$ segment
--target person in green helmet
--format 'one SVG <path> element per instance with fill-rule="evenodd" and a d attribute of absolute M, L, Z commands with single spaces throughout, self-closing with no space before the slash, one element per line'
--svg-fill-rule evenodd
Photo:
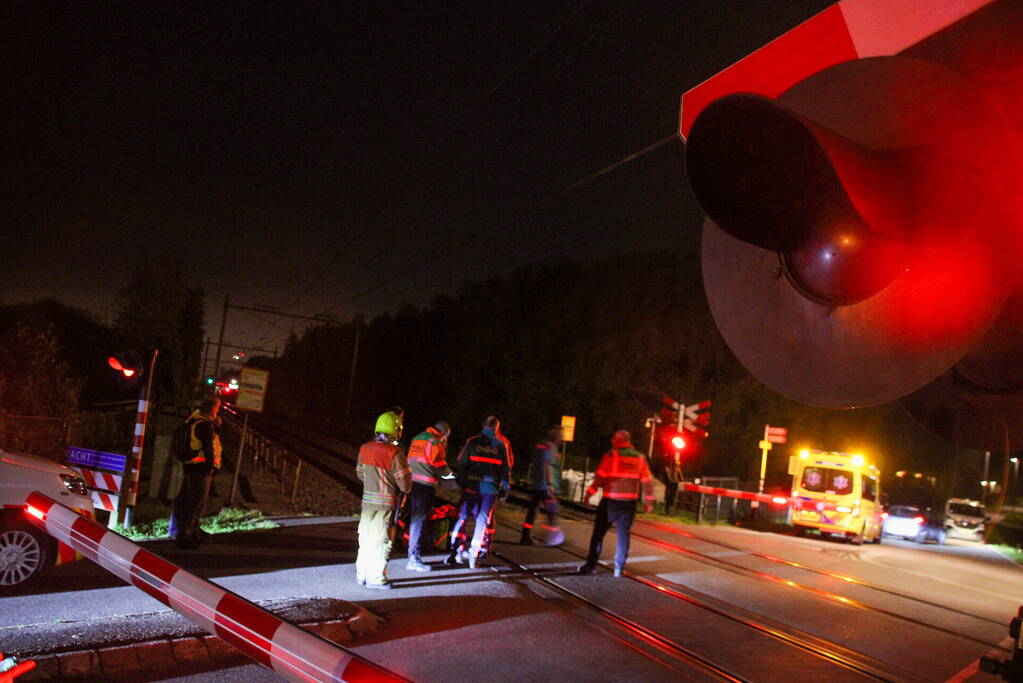
<path fill-rule="evenodd" d="M 387 580 L 387 564 L 392 544 L 389 533 L 400 497 L 411 490 L 411 476 L 405 453 L 399 444 L 402 431 L 402 417 L 400 411 L 392 409 L 380 415 L 376 423 L 373 439 L 360 447 L 356 469 L 358 478 L 363 482 L 363 490 L 360 521 L 358 529 L 359 547 L 356 563 L 356 577 L 359 584 L 368 588 L 389 589 L 393 586 Z"/>

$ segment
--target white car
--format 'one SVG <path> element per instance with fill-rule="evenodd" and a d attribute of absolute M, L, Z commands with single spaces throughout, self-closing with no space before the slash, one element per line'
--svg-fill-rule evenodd
<path fill-rule="evenodd" d="M 85 482 L 76 470 L 36 456 L 11 453 L 0 450 L 0 595 L 13 592 L 35 580 L 48 566 L 77 559 L 75 552 L 65 545 L 60 544 L 26 518 L 24 509 L 28 495 L 36 490 L 69 507 L 92 518 L 94 510 L 90 492 Z"/>
<path fill-rule="evenodd" d="M 883 514 L 883 535 L 901 537 L 907 540 L 915 540 L 923 527 L 926 520 L 923 512 L 917 507 L 902 505 L 894 505 Z"/>
<path fill-rule="evenodd" d="M 945 513 L 945 527 L 950 538 L 956 538 L 979 542 L 983 542 L 985 533 L 985 526 L 988 519 L 986 511 L 980 502 L 967 499 L 952 498 L 947 501 Z"/>

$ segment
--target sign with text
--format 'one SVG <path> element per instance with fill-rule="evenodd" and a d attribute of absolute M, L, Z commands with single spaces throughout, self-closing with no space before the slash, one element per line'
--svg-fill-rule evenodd
<path fill-rule="evenodd" d="M 561 424 L 563 436 L 563 441 L 568 442 L 573 441 L 576 421 L 576 417 L 572 416 L 562 416 Z"/>
<path fill-rule="evenodd" d="M 104 452 L 76 447 L 67 447 L 67 460 L 68 464 L 95 469 L 102 469 L 117 472 L 125 471 L 128 459 L 126 455 Z"/>
<path fill-rule="evenodd" d="M 772 427 L 769 425 L 765 425 L 765 441 L 772 443 L 786 443 L 787 439 L 787 428 L 779 427 Z"/>
<path fill-rule="evenodd" d="M 236 404 L 239 409 L 259 413 L 263 411 L 269 375 L 269 371 L 246 367 L 241 369 Z"/>

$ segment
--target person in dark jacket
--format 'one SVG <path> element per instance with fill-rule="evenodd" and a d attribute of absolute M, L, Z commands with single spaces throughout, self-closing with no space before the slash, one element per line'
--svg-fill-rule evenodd
<path fill-rule="evenodd" d="M 172 513 L 176 521 L 176 542 L 178 547 L 184 549 L 196 549 L 205 539 L 205 533 L 200 530 L 200 521 L 209 496 L 210 485 L 216 473 L 221 467 L 221 442 L 216 430 L 219 420 L 220 398 L 215 396 L 204 400 L 198 409 L 187 419 L 190 426 L 190 447 L 194 456 L 183 464 L 184 477 L 178 494 L 173 502 Z"/>
<path fill-rule="evenodd" d="M 549 429 L 547 440 L 537 444 L 534 448 L 531 466 L 531 481 L 532 495 L 522 527 L 520 543 L 524 545 L 533 545 L 532 532 L 538 508 L 543 507 L 548 522 L 545 528 L 547 545 L 559 545 L 564 542 L 564 535 L 557 523 L 557 493 L 560 482 L 558 467 L 558 455 L 564 437 L 561 426 Z"/>
<path fill-rule="evenodd" d="M 651 512 L 653 500 L 653 479 L 645 456 L 632 446 L 630 433 L 621 429 L 612 436 L 612 450 L 605 453 L 586 492 L 587 497 L 594 496 L 599 488 L 603 490 L 602 498 L 598 506 L 587 559 L 577 570 L 582 574 L 594 574 L 602 550 L 603 538 L 612 525 L 616 526 L 617 538 L 614 572 L 615 577 L 622 576 L 628 553 L 631 527 L 635 515 L 637 503 L 642 493 L 645 513 Z"/>
<path fill-rule="evenodd" d="M 481 433 L 468 439 L 459 455 L 457 465 L 457 479 L 463 491 L 462 499 L 459 508 L 459 516 L 452 531 L 452 552 L 445 562 L 449 564 L 461 559 L 458 537 L 469 519 L 474 518 L 473 536 L 468 550 L 469 568 L 475 568 L 481 555 L 489 518 L 497 498 L 508 494 L 512 456 L 510 444 L 500 433 L 500 422 L 495 416 L 490 416 L 484 421 Z"/>

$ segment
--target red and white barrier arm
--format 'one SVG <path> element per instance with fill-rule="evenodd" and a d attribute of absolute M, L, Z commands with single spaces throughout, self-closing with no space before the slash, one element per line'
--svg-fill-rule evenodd
<path fill-rule="evenodd" d="M 301 682 L 382 682 L 407 680 L 333 643 L 291 624 L 224 588 L 192 574 L 38 492 L 34 492 L 28 496 L 26 511 L 28 518 L 60 542 L 65 543 L 125 581 L 172 608 L 210 633 L 220 637 L 257 662 L 290 680 Z"/>
<path fill-rule="evenodd" d="M 791 500 L 786 497 L 747 491 L 727 489 L 723 488 L 705 486 L 688 483 L 685 483 L 680 486 L 686 491 L 719 496 L 731 497 L 746 500 L 756 501 L 776 505 L 787 505 L 791 504 Z"/>

